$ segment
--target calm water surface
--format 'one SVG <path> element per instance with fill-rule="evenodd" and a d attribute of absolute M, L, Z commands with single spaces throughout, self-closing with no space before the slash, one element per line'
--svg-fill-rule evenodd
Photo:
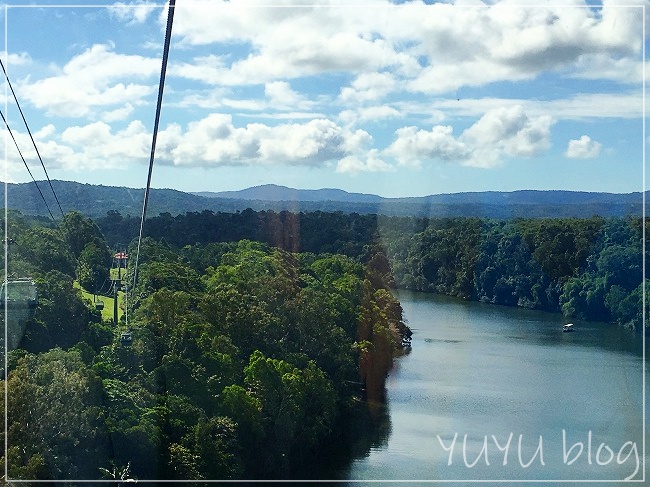
<path fill-rule="evenodd" d="M 602 323 L 576 322 L 576 333 L 561 333 L 561 315 L 461 301 L 429 294 L 400 292 L 399 297 L 409 324 L 414 332 L 411 353 L 398 359 L 387 383 L 388 403 L 384 411 L 385 433 L 370 452 L 333 476 L 353 480 L 385 479 L 434 480 L 603 480 L 642 479 L 643 465 L 643 374 L 642 340 L 624 330 Z"/>

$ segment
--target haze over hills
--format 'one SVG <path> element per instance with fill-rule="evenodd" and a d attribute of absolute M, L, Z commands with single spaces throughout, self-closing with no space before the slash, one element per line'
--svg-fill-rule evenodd
<path fill-rule="evenodd" d="M 205 211 L 237 212 L 245 209 L 301 212 L 314 211 L 335 211 L 407 216 L 446 217 L 454 216 L 495 218 L 534 217 L 576 217 L 642 215 L 642 193 L 617 194 L 588 192 L 524 190 L 509 192 L 494 191 L 432 195 L 423 197 L 387 198 L 370 194 L 351 193 L 338 189 L 303 190 L 274 185 L 262 185 L 238 191 L 187 193 L 170 189 L 151 189 L 148 216 L 155 216 L 161 213 L 180 214 Z M 64 211 L 77 210 L 91 217 L 105 216 L 108 211 L 114 210 L 124 215 L 138 215 L 142 212 L 143 189 L 86 184 L 69 181 L 53 180 L 52 184 Z M 8 207 L 27 214 L 49 216 L 48 211 L 34 183 L 8 184 Z M 51 210 L 57 218 L 61 213 L 46 181 L 38 183 Z M 0 185 L 0 197 L 4 198 L 4 185 Z"/>
<path fill-rule="evenodd" d="M 394 203 L 465 204 L 484 204 L 488 205 L 505 203 L 534 205 L 547 204 L 573 205 L 578 204 L 628 204 L 636 201 L 641 202 L 641 193 L 634 193 L 622 194 L 598 192 L 586 192 L 559 190 L 521 190 L 510 192 L 489 191 L 481 192 L 468 192 L 439 194 L 417 197 L 387 198 L 372 194 L 350 193 L 343 190 L 330 188 L 313 190 L 296 189 L 272 184 L 267 184 L 237 191 L 215 192 L 198 192 L 190 193 L 204 197 L 269 201 L 333 201 L 359 203 Z"/>
<path fill-rule="evenodd" d="M 271 184 L 252 187 L 238 191 L 214 192 L 196 192 L 191 194 L 207 197 L 269 201 L 328 201 L 376 203 L 387 199 L 373 194 L 352 193 L 339 189 L 328 188 L 313 190 L 309 190 L 295 189 L 283 186 Z"/>

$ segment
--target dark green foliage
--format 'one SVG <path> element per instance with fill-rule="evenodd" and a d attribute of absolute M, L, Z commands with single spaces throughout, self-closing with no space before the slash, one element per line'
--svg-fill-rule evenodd
<path fill-rule="evenodd" d="M 38 271 L 43 272 L 56 271 L 64 273 L 70 276 L 74 276 L 74 258 L 59 230 L 37 227 L 26 231 L 15 236 L 16 245 L 15 254 L 18 259 L 28 264 L 30 272 Z"/>
<path fill-rule="evenodd" d="M 136 298 L 130 300 L 131 341 L 127 346 L 120 341 L 121 330 L 101 321 L 99 314 L 82 301 L 71 276 L 55 270 L 36 275 L 41 299 L 35 319 L 29 324 L 24 346 L 36 356 L 12 351 L 10 359 L 11 380 L 19 377 L 23 361 L 48 357 L 52 346 L 69 347 L 80 369 L 93 378 L 93 397 L 79 399 L 93 415 L 99 414 L 95 435 L 113 448 L 95 449 L 93 461 L 79 468 L 71 444 L 57 444 L 57 438 L 25 452 L 10 449 L 11 472 L 26 478 L 61 478 L 64 467 L 52 467 L 58 457 L 85 478 L 116 477 L 183 479 L 280 478 L 290 476 L 305 461 L 317 461 L 319 448 L 333 436 L 362 391 L 349 385 L 363 380 L 381 395 L 385 378 L 406 328 L 401 321 L 401 309 L 385 287 L 387 256 L 377 257 L 370 268 L 342 255 L 296 254 L 261 243 L 249 241 L 184 248 L 181 252 L 164 242 L 148 238 L 143 241 Z M 100 241 L 91 239 L 78 254 L 77 267 L 101 263 Z M 40 385 L 38 376 L 26 375 L 15 391 L 18 401 L 30 401 L 22 392 Z M 94 227 L 75 217 L 69 226 L 82 233 Z M 58 427 L 54 418 L 42 417 L 44 428 Z M 372 343 L 372 348 L 360 352 L 359 337 Z M 374 365 L 370 373 L 362 367 L 371 361 Z"/>
<path fill-rule="evenodd" d="M 81 340 L 92 336 L 91 326 L 101 322 L 101 318 L 97 312 L 88 308 L 82 300 L 80 291 L 73 287 L 73 280 L 70 276 L 58 271 L 51 271 L 43 275 L 37 276 L 35 280 L 39 294 L 39 302 L 34 319 L 28 322 L 22 347 L 31 352 L 42 352 L 54 347 L 69 348 Z"/>
<path fill-rule="evenodd" d="M 391 265 L 396 286 L 423 291 L 430 291 L 498 304 L 563 312 L 566 316 L 591 320 L 613 321 L 642 330 L 641 307 L 636 297 L 642 278 L 641 220 L 632 218 L 622 219 L 606 219 L 595 217 L 588 219 L 559 219 L 502 221 L 467 219 L 424 220 L 393 218 L 380 218 L 382 239 Z"/>
<path fill-rule="evenodd" d="M 130 344 L 119 341 L 124 328 L 103 321 L 73 286 L 74 273 L 88 289 L 99 284 L 89 270 L 106 272 L 107 247 L 96 225 L 75 213 L 66 218 L 66 236 L 15 215 L 9 221 L 17 236 L 9 251 L 11 267 L 27 271 L 36 279 L 40 300 L 21 347 L 8 355 L 10 406 L 17 420 L 10 413 L 8 459 L 13 476 L 32 479 L 121 477 L 178 479 L 287 478 L 318 460 L 323 448 L 344 436 L 340 430 L 363 395 L 370 402 L 383 400 L 385 379 L 409 331 L 402 321 L 402 309 L 389 290 L 390 286 L 437 292 L 486 302 L 557 311 L 580 318 L 612 321 L 641 329 L 642 283 L 641 219 L 570 219 L 501 221 L 457 218 L 433 219 L 347 215 L 339 213 L 294 214 L 246 211 L 235 214 L 196 213 L 177 218 L 166 214 L 151 220 L 152 235 L 142 241 L 138 282 L 129 303 Z M 123 228 L 128 219 L 114 213 L 107 215 L 108 228 Z M 24 424 L 38 420 L 40 432 L 31 439 Z M 29 406 L 35 396 L 41 403 Z"/>
<path fill-rule="evenodd" d="M 100 248 L 105 247 L 104 238 L 99 228 L 95 222 L 85 217 L 80 213 L 76 211 L 72 211 L 65 215 L 60 225 L 60 230 L 67 245 L 68 250 L 72 254 L 74 258 L 78 259 L 88 244 L 94 244 Z"/>
<path fill-rule="evenodd" d="M 82 251 L 77 261 L 76 272 L 80 285 L 88 291 L 94 293 L 99 292 L 102 288 L 108 289 L 106 282 L 110 279 L 109 270 L 111 263 L 111 255 L 104 243 L 100 241 L 95 241 L 87 244 Z"/>
<path fill-rule="evenodd" d="M 101 382 L 94 372 L 85 364 L 77 351 L 65 351 L 54 349 L 45 353 L 34 355 L 28 354 L 19 359 L 8 380 L 8 416 L 11 420 L 8 426 L 9 462 L 9 475 L 13 478 L 42 479 L 58 479 L 95 478 L 98 469 L 109 452 L 109 446 L 103 411 L 103 390 Z"/>
<path fill-rule="evenodd" d="M 437 219 L 315 212 L 294 214 L 247 210 L 236 214 L 204 212 L 180 216 L 162 215 L 151 220 L 154 234 L 184 248 L 183 256 L 193 269 L 200 273 L 212 266 L 216 268 L 237 245 L 227 241 L 247 238 L 290 250 L 315 253 L 330 252 L 347 255 L 368 264 L 370 280 L 373 276 L 393 287 L 440 293 L 498 304 L 562 312 L 570 316 L 630 323 L 612 303 L 616 294 L 609 294 L 613 285 L 631 293 L 641 282 L 641 222 L 639 218 L 573 218 L 494 220 L 470 218 L 447 218 Z M 304 285 L 316 276 L 317 269 L 307 269 L 299 285 Z M 638 330 L 642 324 L 633 320 Z M 608 294 L 610 304 L 604 304 Z"/>

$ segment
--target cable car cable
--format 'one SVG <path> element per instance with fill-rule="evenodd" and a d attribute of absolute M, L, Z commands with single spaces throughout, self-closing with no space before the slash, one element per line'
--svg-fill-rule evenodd
<path fill-rule="evenodd" d="M 163 96 L 165 78 L 170 44 L 173 19 L 175 8 L 175 0 L 169 0 L 168 14 L 163 52 L 162 63 L 159 85 L 158 95 L 154 125 L 149 165 L 147 183 L 145 191 L 136 256 L 132 280 L 131 289 L 134 289 L 136 284 L 140 250 L 147 207 L 148 203 L 154 159 L 158 128 Z"/>
<path fill-rule="evenodd" d="M 40 195 L 43 200 L 48 211 L 56 226 L 57 225 L 56 221 L 45 198 L 28 165 L 20 149 L 11 129 L 10 128 L 4 115 L 0 110 L 0 115 L 13 141 L 24 164 L 36 187 Z"/>
<path fill-rule="evenodd" d="M 48 182 L 52 192 L 60 210 L 62 216 L 64 216 L 64 213 L 51 181 L 47 172 L 45 165 L 41 156 L 39 152 L 33 136 L 30 130 L 19 102 L 13 88 L 1 59 L 0 60 L 0 66 L 4 74 L 6 80 L 11 91 L 23 121 L 31 140 L 44 171 Z"/>

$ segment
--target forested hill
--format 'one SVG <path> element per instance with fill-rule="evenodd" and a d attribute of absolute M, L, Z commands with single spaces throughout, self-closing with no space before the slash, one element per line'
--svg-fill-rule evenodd
<path fill-rule="evenodd" d="M 596 215 L 605 217 L 640 216 L 642 212 L 642 193 L 621 194 L 562 191 L 533 191 L 457 193 L 408 198 L 385 198 L 375 195 L 350 193 L 340 190 L 298 190 L 270 184 L 236 192 L 190 194 L 170 189 L 151 189 L 148 213 L 153 216 L 162 213 L 175 215 L 206 210 L 224 212 L 234 212 L 246 209 L 301 212 L 320 211 L 339 211 L 349 213 L 428 217 L 473 217 L 507 219 L 521 217 L 533 218 L 546 217 L 571 217 L 586 218 Z M 111 209 L 125 215 L 140 215 L 144 189 L 83 184 L 75 182 L 54 180 L 52 183 L 64 212 L 76 210 L 90 217 L 104 216 Z M 8 206 L 25 214 L 48 215 L 47 210 L 34 183 L 13 184 L 8 183 Z M 38 183 L 52 211 L 57 210 L 58 206 L 46 182 Z M 4 185 L 0 185 L 0 196 L 4 198 Z"/>
<path fill-rule="evenodd" d="M 56 229 L 37 219 L 10 212 L 6 224 L 12 237 L 7 249 L 7 274 L 32 278 L 39 297 L 31 313 L 15 314 L 16 303 L 1 319 L 15 340 L 2 369 L 0 389 L 12 391 L 6 402 L 8 420 L 5 431 L 8 448 L 0 459 L 11 478 L 25 480 L 106 479 L 132 481 L 139 479 L 201 480 L 318 478 L 318 469 L 330 455 L 343 460 L 368 452 L 376 435 L 385 434 L 379 421 L 376 426 L 367 404 L 383 401 L 387 374 L 411 334 L 402 319 L 402 308 L 390 292 L 381 255 L 365 264 L 342 255 L 289 252 L 263 243 L 244 240 L 175 248 L 149 237 L 143 238 L 136 282 L 124 303 L 125 312 L 116 322 L 105 318 L 83 291 L 109 294 L 112 254 L 97 224 L 77 212 L 67 213 Z M 133 266 L 129 266 L 126 282 L 133 283 Z M 134 240 L 128 251 L 133 256 L 137 244 Z"/>

